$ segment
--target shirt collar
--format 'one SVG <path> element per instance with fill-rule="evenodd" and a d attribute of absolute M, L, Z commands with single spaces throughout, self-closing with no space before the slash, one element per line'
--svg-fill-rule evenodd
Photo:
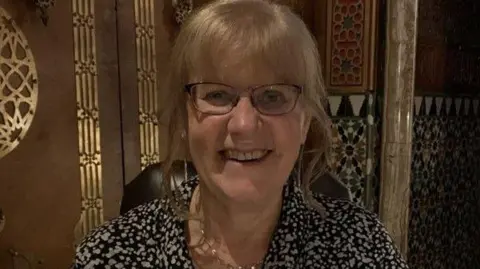
<path fill-rule="evenodd" d="M 295 268 L 300 256 L 300 251 L 304 248 L 309 237 L 309 231 L 308 227 L 311 222 L 311 210 L 305 201 L 303 193 L 299 187 L 294 182 L 293 178 L 290 178 L 284 186 L 281 213 L 277 226 L 275 230 L 267 253 L 264 262 L 264 268 Z M 168 245 L 177 247 L 182 246 L 183 251 L 177 255 L 189 255 L 185 233 L 185 222 L 179 217 L 175 217 L 163 220 L 159 225 L 159 230 L 163 227 L 171 227 L 168 222 L 175 222 L 176 231 L 170 231 L 160 232 L 166 237 L 158 238 Z M 179 193 L 182 199 L 187 205 L 190 203 L 194 190 L 198 184 L 198 177 L 192 177 L 181 184 L 178 188 Z M 182 268 L 194 268 L 191 259 L 187 259 L 189 264 L 185 264 Z"/>

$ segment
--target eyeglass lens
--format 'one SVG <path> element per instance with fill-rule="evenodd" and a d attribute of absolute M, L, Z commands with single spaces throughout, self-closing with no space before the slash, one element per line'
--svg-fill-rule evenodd
<path fill-rule="evenodd" d="M 231 111 L 235 107 L 238 102 L 242 92 L 229 86 L 220 84 L 208 83 L 204 84 L 196 84 L 191 88 L 195 104 L 198 110 L 205 113 L 218 114 L 225 114 Z M 261 114 L 276 115 L 286 113 L 290 111 L 294 107 L 299 94 L 298 90 L 299 89 L 292 85 L 282 84 L 273 84 L 254 88 L 250 95 L 252 104 Z"/>

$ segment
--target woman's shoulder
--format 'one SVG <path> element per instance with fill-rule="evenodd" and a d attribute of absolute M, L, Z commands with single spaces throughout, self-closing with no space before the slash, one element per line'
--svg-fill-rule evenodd
<path fill-rule="evenodd" d="M 310 212 L 312 217 L 312 227 L 324 227 L 329 230 L 351 233 L 355 236 L 361 234 L 368 234 L 377 230 L 383 227 L 381 223 L 375 214 L 350 200 L 346 199 L 333 198 L 331 197 L 319 194 L 314 194 L 313 197 L 317 203 L 321 206 L 323 213 L 317 210 L 312 208 Z M 322 232 L 322 231 L 314 228 L 315 231 Z"/>
<path fill-rule="evenodd" d="M 320 214 L 312 211 L 311 236 L 306 249 L 306 253 L 310 256 L 310 260 L 320 257 L 324 260 L 330 260 L 332 266 L 347 261 L 353 262 L 356 264 L 375 265 L 381 268 L 408 268 L 395 245 L 392 239 L 379 219 L 377 215 L 347 199 L 338 199 L 320 195 L 314 195 L 315 200 L 325 209 L 325 214 Z M 387 267 L 388 264 L 396 265 L 393 267 Z M 338 257 L 334 257 L 330 255 L 334 254 Z M 323 257 L 322 253 L 328 256 Z"/>
<path fill-rule="evenodd" d="M 137 251 L 142 248 L 147 249 L 150 245 L 154 245 L 156 226 L 164 220 L 161 219 L 168 218 L 169 214 L 161 200 L 155 200 L 139 206 L 112 220 L 107 222 L 91 231 L 82 241 L 77 247 L 74 264 L 73 268 L 86 268 L 88 264 L 99 266 L 106 264 L 116 257 L 122 259 L 127 257 L 131 259 L 130 255 L 134 255 L 133 251 Z"/>
<path fill-rule="evenodd" d="M 345 219 L 357 218 L 365 219 L 367 222 L 363 224 L 365 224 L 378 221 L 377 215 L 371 212 L 371 211 L 349 199 L 341 198 L 336 198 L 328 196 L 321 194 L 313 194 L 313 198 L 323 207 L 325 211 L 325 216 L 322 218 L 331 221 L 341 222 L 347 224 L 349 224 L 342 221 Z"/>

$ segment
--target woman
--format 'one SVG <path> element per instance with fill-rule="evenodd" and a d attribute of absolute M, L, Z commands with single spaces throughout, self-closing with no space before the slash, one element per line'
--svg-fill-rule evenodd
<path fill-rule="evenodd" d="M 167 159 L 164 168 L 164 178 L 170 178 L 173 159 L 184 151 L 194 163 L 198 176 L 187 180 L 175 187 L 165 179 L 166 197 L 139 207 L 96 230 L 79 246 L 74 268 L 407 268 L 382 225 L 373 215 L 349 202 L 312 194 L 309 190 L 310 179 L 327 165 L 328 149 L 330 145 L 330 123 L 323 104 L 325 96 L 316 46 L 304 23 L 286 7 L 259 0 L 214 1 L 196 13 L 183 26 L 173 47 L 168 89 L 162 98 L 165 118 L 169 130 Z M 308 134 L 314 136 L 317 142 L 310 154 L 303 159 L 303 146 Z"/>

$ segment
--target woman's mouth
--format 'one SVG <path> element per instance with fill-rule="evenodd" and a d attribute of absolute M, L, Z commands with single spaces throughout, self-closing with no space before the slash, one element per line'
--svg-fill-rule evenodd
<path fill-rule="evenodd" d="M 223 150 L 225 151 L 221 151 L 221 155 L 223 156 L 225 160 L 227 160 L 245 163 L 250 162 L 257 162 L 262 160 L 272 152 L 271 150 L 259 150 L 247 151 L 227 150 Z"/>

